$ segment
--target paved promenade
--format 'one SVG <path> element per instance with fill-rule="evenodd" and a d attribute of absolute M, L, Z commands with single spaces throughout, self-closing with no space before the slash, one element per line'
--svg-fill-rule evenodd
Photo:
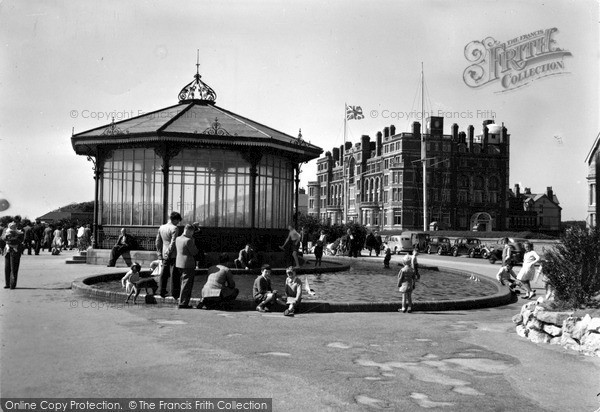
<path fill-rule="evenodd" d="M 0 290 L 0 395 L 4 397 L 272 397 L 275 411 L 351 411 L 376 410 L 413 411 L 424 410 L 473 411 L 595 411 L 600 404 L 600 359 L 583 356 L 556 346 L 539 346 L 517 336 L 511 320 L 525 300 L 498 308 L 468 311 L 397 313 L 357 313 L 299 314 L 292 319 L 273 313 L 178 310 L 172 306 L 109 304 L 73 295 L 70 289 L 71 281 L 82 276 L 114 270 L 99 266 L 64 264 L 68 252 L 58 256 L 23 256 L 17 290 Z M 483 262 L 469 265 L 469 269 L 492 277 L 499 266 Z M 421 255 L 421 263 L 443 263 Z M 456 259 L 447 266 L 460 267 L 467 262 Z"/>

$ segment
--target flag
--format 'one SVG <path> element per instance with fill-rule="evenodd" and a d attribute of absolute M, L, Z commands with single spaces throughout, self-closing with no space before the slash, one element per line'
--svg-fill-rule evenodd
<path fill-rule="evenodd" d="M 364 118 L 363 112 L 361 107 L 359 106 L 350 106 L 346 105 L 346 120 L 351 120 L 353 119 L 360 120 Z"/>

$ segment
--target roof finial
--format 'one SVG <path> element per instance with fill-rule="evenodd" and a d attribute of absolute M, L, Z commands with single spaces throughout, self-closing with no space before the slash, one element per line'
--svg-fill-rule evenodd
<path fill-rule="evenodd" d="M 197 71 L 193 81 L 186 85 L 179 93 L 179 99 L 180 103 L 193 101 L 210 102 L 214 103 L 216 100 L 216 92 L 209 86 L 201 80 L 201 76 L 199 73 L 199 49 L 197 49 Z"/>
<path fill-rule="evenodd" d="M 199 65 L 200 67 L 199 60 L 199 49 L 197 49 L 197 65 L 196 63 L 197 69 L 197 76 L 201 76 L 199 74 Z"/>

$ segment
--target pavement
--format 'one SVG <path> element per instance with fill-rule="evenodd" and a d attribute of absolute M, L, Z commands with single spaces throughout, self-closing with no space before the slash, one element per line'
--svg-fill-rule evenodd
<path fill-rule="evenodd" d="M 242 397 L 273 398 L 273 411 L 352 411 L 375 410 L 412 411 L 427 410 L 472 411 L 594 411 L 600 407 L 600 359 L 585 356 L 558 346 L 538 345 L 516 335 L 511 317 L 519 311 L 525 300 L 495 308 L 436 312 L 390 313 L 319 313 L 299 314 L 293 318 L 250 311 L 231 312 L 176 309 L 172 306 L 112 304 L 73 294 L 70 287 L 72 281 L 83 276 L 122 270 L 90 265 L 66 265 L 65 260 L 72 251 L 54 257 L 43 251 L 41 256 L 23 256 L 17 290 L 0 289 L 0 397 L 193 398 Z M 482 261 L 421 255 L 419 262 L 466 269 L 492 278 L 499 266 Z"/>

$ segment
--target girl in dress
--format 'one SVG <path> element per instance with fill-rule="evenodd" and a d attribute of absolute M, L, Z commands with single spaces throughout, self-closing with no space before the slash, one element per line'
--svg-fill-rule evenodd
<path fill-rule="evenodd" d="M 412 292 L 414 288 L 415 277 L 414 270 L 412 267 L 412 255 L 406 255 L 403 259 L 403 267 L 398 274 L 398 282 L 399 292 L 402 293 L 402 308 L 397 311 L 407 312 L 412 313 Z"/>
<path fill-rule="evenodd" d="M 51 251 L 52 255 L 57 255 L 61 252 L 64 245 L 63 246 L 62 234 L 62 230 L 58 227 L 53 233 L 53 238 L 51 246 L 52 247 Z"/>
<path fill-rule="evenodd" d="M 525 287 L 527 291 L 526 295 L 522 298 L 529 299 L 536 295 L 535 291 L 531 289 L 530 281 L 532 280 L 536 272 L 535 268 L 535 264 L 540 261 L 540 257 L 533 249 L 533 245 L 529 242 L 524 243 L 525 251 L 522 267 L 517 276 L 517 278 Z"/>

